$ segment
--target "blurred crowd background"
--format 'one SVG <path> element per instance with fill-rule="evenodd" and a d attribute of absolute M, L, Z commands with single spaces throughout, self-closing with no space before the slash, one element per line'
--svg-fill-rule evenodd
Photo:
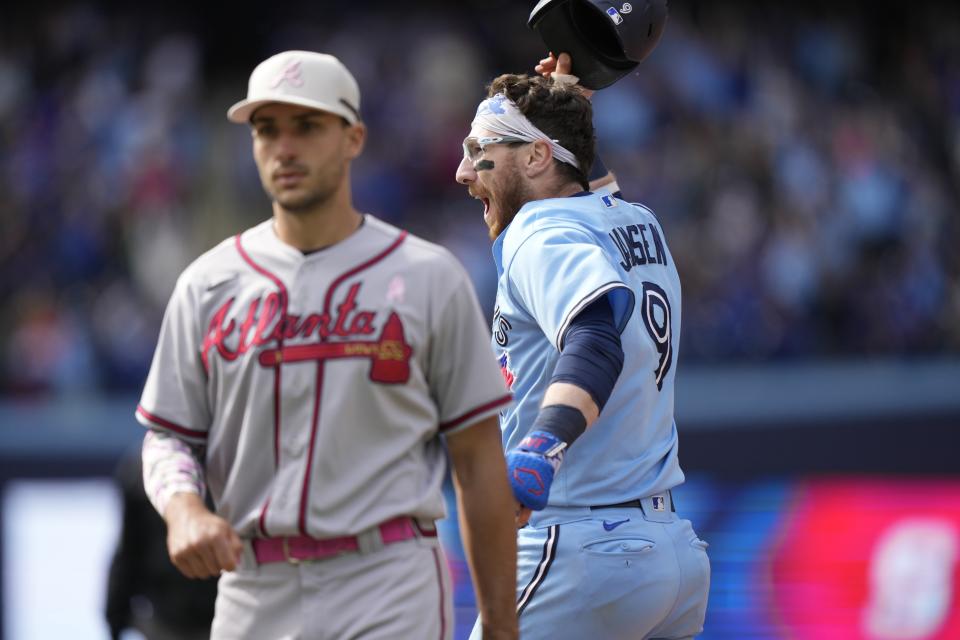
<path fill-rule="evenodd" d="M 530 3 L 495 0 L 487 2 L 357 3 L 289 2 L 280 7 L 234 2 L 228 14 L 213 6 L 63 3 L 5 6 L 0 28 L 0 393 L 10 396 L 138 390 L 143 383 L 167 298 L 179 271 L 203 250 L 270 215 L 250 154 L 249 132 L 225 121 L 225 110 L 245 93 L 247 76 L 256 62 L 282 49 L 301 48 L 334 52 L 352 69 L 362 88 L 362 111 L 371 139 L 353 174 L 358 207 L 452 248 L 468 267 L 489 312 L 496 280 L 479 207 L 453 179 L 463 137 L 487 82 L 500 72 L 529 71 L 543 52 L 538 37 L 524 26 Z M 682 276 L 685 308 L 681 361 L 703 363 L 885 355 L 911 357 L 960 351 L 960 6 L 948 4 L 674 2 L 664 40 L 638 73 L 594 97 L 601 153 L 629 199 L 643 202 L 658 212 Z"/>
<path fill-rule="evenodd" d="M 657 211 L 685 286 L 677 408 L 687 482 L 675 495 L 711 547 L 713 578 L 705 639 L 749 638 L 949 640 L 960 637 L 960 393 L 960 6 L 957 2 L 672 0 L 665 38 L 636 74 L 593 97 L 602 156 L 628 197 Z M 142 431 L 132 416 L 154 349 L 164 308 L 179 272 L 202 251 L 271 215 L 251 155 L 249 131 L 226 120 L 226 108 L 244 96 L 251 69 L 268 55 L 291 48 L 336 53 L 358 78 L 370 143 L 352 170 L 357 207 L 449 247 L 469 269 L 488 315 L 497 285 L 481 209 L 453 179 L 463 139 L 486 84 L 499 73 L 531 71 L 544 49 L 525 23 L 534 0 L 447 0 L 339 2 L 216 3 L 35 0 L 0 6 L 0 578 L 0 639 L 101 638 L 124 611 L 102 602 L 111 555 L 150 559 L 146 552 L 124 553 L 119 496 L 109 476 L 124 451 L 136 458 Z M 458 638 L 473 620 L 473 600 L 453 517 L 441 524 L 456 589 Z M 157 587 L 147 568 L 128 571 Z"/>

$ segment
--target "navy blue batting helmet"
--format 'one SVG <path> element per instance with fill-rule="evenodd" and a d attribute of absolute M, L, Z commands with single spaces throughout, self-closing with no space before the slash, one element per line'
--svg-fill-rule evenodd
<path fill-rule="evenodd" d="M 572 73 L 580 78 L 580 84 L 589 89 L 600 89 L 612 84 L 635 69 L 638 65 L 656 46 L 663 32 L 667 18 L 667 0 L 638 0 L 634 2 L 610 2 L 606 0 L 540 0 L 534 8 L 528 20 L 528 26 L 538 32 L 549 50 L 558 55 L 564 52 L 570 54 L 573 61 Z"/>

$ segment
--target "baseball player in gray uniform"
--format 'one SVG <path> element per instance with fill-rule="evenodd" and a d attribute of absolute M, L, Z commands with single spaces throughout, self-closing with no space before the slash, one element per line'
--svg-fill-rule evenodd
<path fill-rule="evenodd" d="M 228 110 L 229 120 L 251 125 L 254 156 L 264 188 L 273 200 L 273 218 L 217 245 L 184 270 L 169 301 L 150 372 L 135 415 L 148 430 L 144 442 L 144 480 L 149 497 L 167 523 L 170 559 L 188 577 L 220 576 L 212 638 L 446 639 L 453 629 L 450 581 L 433 522 L 445 515 L 441 487 L 445 471 L 444 441 L 452 463 L 463 536 L 487 638 L 516 638 L 514 507 L 499 438 L 497 412 L 512 400 L 488 346 L 489 334 L 466 272 L 449 252 L 353 208 L 348 167 L 362 149 L 365 137 L 357 82 L 336 57 L 290 50 L 263 61 L 251 74 L 247 98 Z M 204 485 L 217 507 L 212 513 L 203 504 Z"/>

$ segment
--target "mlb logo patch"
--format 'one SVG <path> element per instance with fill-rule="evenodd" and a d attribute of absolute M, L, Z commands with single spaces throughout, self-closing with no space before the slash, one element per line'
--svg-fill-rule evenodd
<path fill-rule="evenodd" d="M 606 11 L 609 16 L 615 25 L 619 25 L 623 22 L 623 18 L 617 10 L 616 8 L 610 7 Z"/>
<path fill-rule="evenodd" d="M 601 200 L 607 208 L 612 208 L 618 206 L 615 200 L 612 196 L 608 195 L 601 196 Z"/>
<path fill-rule="evenodd" d="M 665 511 L 665 500 L 664 496 L 653 496 L 652 499 L 653 507 L 654 511 Z"/>

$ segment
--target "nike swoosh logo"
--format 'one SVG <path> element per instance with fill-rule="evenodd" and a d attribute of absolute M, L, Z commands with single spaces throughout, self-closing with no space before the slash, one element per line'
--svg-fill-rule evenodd
<path fill-rule="evenodd" d="M 603 528 L 607 531 L 611 531 L 623 524 L 630 521 L 630 518 L 615 522 L 609 522 L 605 520 L 603 522 Z"/>

